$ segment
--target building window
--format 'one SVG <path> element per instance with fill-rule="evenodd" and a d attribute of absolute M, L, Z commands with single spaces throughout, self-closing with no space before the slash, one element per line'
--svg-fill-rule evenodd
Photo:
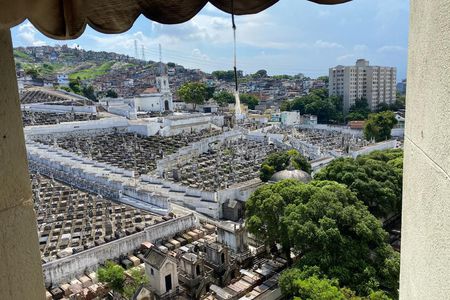
<path fill-rule="evenodd" d="M 154 276 L 154 271 L 152 267 L 151 270 L 151 275 Z"/>

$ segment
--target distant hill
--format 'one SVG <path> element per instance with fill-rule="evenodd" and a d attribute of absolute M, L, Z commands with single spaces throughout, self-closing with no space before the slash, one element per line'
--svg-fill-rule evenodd
<path fill-rule="evenodd" d="M 58 46 L 54 47 L 48 46 L 43 46 L 39 47 L 20 47 L 14 49 L 14 55 L 18 72 L 22 72 L 26 75 L 29 75 L 38 80 L 49 80 L 56 79 L 58 73 L 68 75 L 70 79 L 93 80 L 100 76 L 104 75 L 114 69 L 125 69 L 139 65 L 155 65 L 154 61 L 146 62 L 125 55 L 109 52 L 86 51 L 81 49 L 72 48 L 65 46 Z"/>

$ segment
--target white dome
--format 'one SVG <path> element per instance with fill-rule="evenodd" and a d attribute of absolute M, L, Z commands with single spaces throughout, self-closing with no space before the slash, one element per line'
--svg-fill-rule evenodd
<path fill-rule="evenodd" d="M 271 177 L 270 182 L 278 182 L 287 179 L 292 179 L 297 180 L 301 182 L 306 183 L 310 182 L 312 179 L 311 175 L 304 171 L 300 170 L 283 170 L 278 172 L 277 172 Z"/>

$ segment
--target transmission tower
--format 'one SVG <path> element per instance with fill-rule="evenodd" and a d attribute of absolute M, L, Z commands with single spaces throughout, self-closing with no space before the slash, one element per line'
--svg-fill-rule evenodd
<path fill-rule="evenodd" d="M 159 46 L 159 58 L 160 72 L 161 77 L 163 74 L 162 56 L 162 48 L 160 43 Z"/>
<path fill-rule="evenodd" d="M 144 45 L 141 45 L 142 59 L 143 61 L 147 60 L 145 58 L 145 49 Z"/>
<path fill-rule="evenodd" d="M 135 54 L 135 58 L 138 59 L 139 58 L 138 54 L 138 50 L 137 41 L 135 38 L 134 42 Z"/>

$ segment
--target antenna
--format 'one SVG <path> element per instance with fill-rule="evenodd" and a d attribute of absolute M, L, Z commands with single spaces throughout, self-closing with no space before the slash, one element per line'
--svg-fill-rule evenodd
<path fill-rule="evenodd" d="M 163 76 L 163 72 L 162 59 L 162 48 L 160 43 L 159 46 L 159 56 L 160 72 L 160 76 Z"/>
<path fill-rule="evenodd" d="M 138 59 L 139 58 L 138 53 L 137 41 L 135 38 L 134 42 L 135 54 L 135 58 Z"/>
<path fill-rule="evenodd" d="M 141 45 L 142 56 L 142 60 L 145 61 L 146 60 L 145 57 L 145 49 L 144 45 Z"/>

